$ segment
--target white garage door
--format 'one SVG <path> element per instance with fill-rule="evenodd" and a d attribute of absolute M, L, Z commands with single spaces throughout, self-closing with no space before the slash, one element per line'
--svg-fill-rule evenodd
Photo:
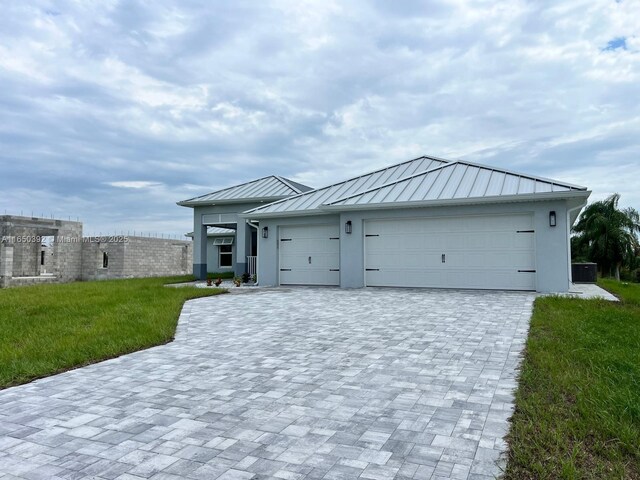
<path fill-rule="evenodd" d="M 317 226 L 296 226 L 280 227 L 279 232 L 280 285 L 290 284 L 299 285 L 339 285 L 339 225 L 319 225 Z"/>
<path fill-rule="evenodd" d="M 476 216 L 367 221 L 365 225 L 365 282 L 367 286 L 384 286 L 535 290 L 535 261 L 533 216 L 529 214 Z"/>

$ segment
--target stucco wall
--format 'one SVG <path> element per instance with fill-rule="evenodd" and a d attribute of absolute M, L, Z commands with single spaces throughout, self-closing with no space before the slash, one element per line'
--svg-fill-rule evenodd
<path fill-rule="evenodd" d="M 264 219 L 260 219 L 260 227 L 269 226 L 269 239 L 259 238 L 258 267 L 258 277 L 261 285 L 278 285 L 278 227 L 286 225 L 323 224 L 340 222 L 340 285 L 345 288 L 359 288 L 364 286 L 364 247 L 363 222 L 368 219 L 400 218 L 497 214 L 504 213 L 532 213 L 534 218 L 536 241 L 536 290 L 542 292 L 567 292 L 570 284 L 570 254 L 567 240 L 569 233 L 569 227 L 567 219 L 567 202 L 563 200 L 552 201 L 421 208 L 383 209 L 364 211 L 354 211 L 332 215 Z M 549 227 L 549 211 L 556 211 L 557 227 Z M 352 221 L 352 234 L 348 235 L 344 233 L 344 225 L 347 220 Z"/>

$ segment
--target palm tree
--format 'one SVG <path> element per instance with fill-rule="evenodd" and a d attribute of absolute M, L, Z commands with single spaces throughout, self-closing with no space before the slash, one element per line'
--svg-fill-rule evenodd
<path fill-rule="evenodd" d="M 602 275 L 615 273 L 615 279 L 620 280 L 620 266 L 629 265 L 635 260 L 636 253 L 640 247 L 638 236 L 640 232 L 640 214 L 634 208 L 618 209 L 620 195 L 616 193 L 604 200 L 592 203 L 583 211 L 579 220 L 572 230 L 577 234 L 572 244 L 584 255 L 592 261 L 597 262 Z"/>

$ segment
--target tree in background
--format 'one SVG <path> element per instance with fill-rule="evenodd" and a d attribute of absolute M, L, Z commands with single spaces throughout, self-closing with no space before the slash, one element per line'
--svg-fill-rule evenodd
<path fill-rule="evenodd" d="M 610 275 L 614 274 L 616 279 L 620 280 L 620 268 L 624 266 L 631 269 L 635 267 L 640 249 L 640 243 L 638 239 L 640 232 L 640 214 L 634 208 L 618 209 L 620 194 L 614 194 L 604 200 L 595 202 L 585 208 L 573 230 L 576 235 L 572 239 L 575 258 L 588 260 L 597 263 L 601 275 Z"/>

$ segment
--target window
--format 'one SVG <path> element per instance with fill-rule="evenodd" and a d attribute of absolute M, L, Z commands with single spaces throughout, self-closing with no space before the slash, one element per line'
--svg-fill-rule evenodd
<path fill-rule="evenodd" d="M 222 267 L 228 267 L 228 268 L 232 267 L 232 245 L 219 245 L 219 265 L 222 269 Z"/>
<path fill-rule="evenodd" d="M 217 246 L 222 245 L 232 245 L 234 242 L 234 237 L 224 237 L 222 238 L 215 238 L 213 244 L 213 245 Z"/>
<path fill-rule="evenodd" d="M 102 268 L 108 268 L 108 263 L 109 261 L 108 254 L 107 252 L 103 252 L 102 261 Z"/>

